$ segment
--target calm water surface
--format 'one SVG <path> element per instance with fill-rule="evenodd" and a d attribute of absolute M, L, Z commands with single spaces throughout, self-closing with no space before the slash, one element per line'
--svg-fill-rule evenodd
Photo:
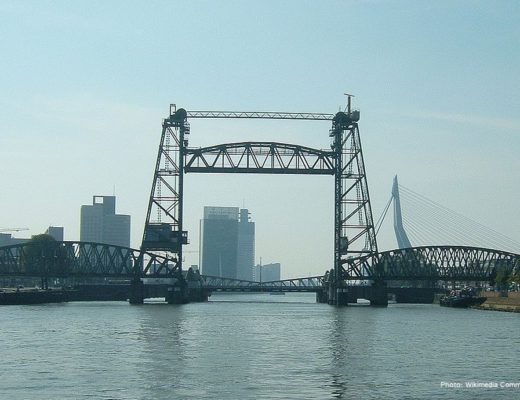
<path fill-rule="evenodd" d="M 213 296 L 210 302 L 176 306 L 161 304 L 130 305 L 116 302 L 75 303 L 31 306 L 4 306 L 0 308 L 0 352 L 2 363 L 0 371 L 0 399 L 372 399 L 520 399 L 520 388 L 442 388 L 441 382 L 461 384 L 468 382 L 519 383 L 520 379 L 519 349 L 520 345 L 520 318 L 518 314 L 445 308 L 434 305 L 391 305 L 387 308 L 356 307 L 338 308 L 314 303 L 314 295 L 296 294 L 283 296 L 227 294 Z"/>

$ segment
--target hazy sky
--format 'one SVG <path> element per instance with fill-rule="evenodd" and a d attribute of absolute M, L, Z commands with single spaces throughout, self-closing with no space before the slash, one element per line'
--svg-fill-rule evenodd
<path fill-rule="evenodd" d="M 4 1 L 0 3 L 0 227 L 30 227 L 16 236 L 25 237 L 42 232 L 51 224 L 65 227 L 66 240 L 79 240 L 80 205 L 90 204 L 93 195 L 117 195 L 117 212 L 132 215 L 132 247 L 140 244 L 163 118 L 167 117 L 170 102 L 187 109 L 316 112 L 334 113 L 345 104 L 344 91 L 355 94 L 355 106 L 361 110 L 360 129 L 374 214 L 377 219 L 389 197 L 394 174 L 408 187 L 520 242 L 520 1 L 505 1 L 58 1 Z M 187 174 L 186 180 L 185 222 L 190 238 L 186 264 L 198 263 L 198 223 L 205 205 L 248 207 L 256 224 L 256 260 L 282 263 L 284 277 L 321 274 L 333 264 L 333 177 Z M 300 122 L 191 120 L 190 147 L 246 140 L 289 142 L 327 149 L 329 122 Z M 397 247 L 389 220 L 378 236 L 380 250 Z"/>

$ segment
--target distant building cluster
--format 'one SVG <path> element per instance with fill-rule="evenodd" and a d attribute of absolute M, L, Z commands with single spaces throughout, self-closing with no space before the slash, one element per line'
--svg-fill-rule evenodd
<path fill-rule="evenodd" d="M 264 265 L 258 263 L 254 268 L 253 280 L 259 282 L 264 282 L 277 281 L 281 279 L 281 267 L 280 263 L 272 263 Z"/>
<path fill-rule="evenodd" d="M 201 273 L 205 275 L 252 281 L 260 281 L 260 276 L 264 282 L 264 276 L 272 280 L 280 280 L 280 264 L 272 264 L 262 267 L 255 266 L 255 223 L 251 221 L 249 210 L 236 207 L 221 207 L 205 206 L 203 218 L 200 222 L 199 262 Z"/>
<path fill-rule="evenodd" d="M 80 236 L 80 241 L 85 242 L 93 242 L 126 247 L 130 247 L 130 235 L 131 217 L 128 215 L 115 214 L 116 204 L 116 196 L 93 196 L 93 205 L 81 205 Z"/>
<path fill-rule="evenodd" d="M 25 238 L 16 238 L 11 235 L 13 234 L 4 233 L 0 233 L 0 246 L 6 246 L 20 244 L 25 243 L 31 239 Z M 49 226 L 45 232 L 45 234 L 52 236 L 55 240 L 60 241 L 64 241 L 64 228 L 62 227 Z"/>
<path fill-rule="evenodd" d="M 80 219 L 80 241 L 101 243 L 126 247 L 130 247 L 130 237 L 131 217 L 127 215 L 116 214 L 116 196 L 102 196 L 94 195 L 92 205 L 82 205 Z M 4 246 L 21 244 L 31 240 L 26 238 L 17 238 L 13 237 L 8 228 L 0 230 L 0 246 Z M 64 241 L 64 228 L 57 226 L 49 226 L 44 233 L 51 236 L 57 241 Z M 28 230 L 26 228 L 15 228 L 10 231 Z"/>

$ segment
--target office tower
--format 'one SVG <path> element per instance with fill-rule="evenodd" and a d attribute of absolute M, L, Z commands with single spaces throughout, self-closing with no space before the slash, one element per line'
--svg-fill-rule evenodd
<path fill-rule="evenodd" d="M 115 196 L 93 196 L 93 205 L 81 205 L 80 241 L 93 242 L 115 245 L 126 247 L 130 247 L 130 215 L 115 214 L 115 204 L 116 200 Z"/>
<path fill-rule="evenodd" d="M 250 220 L 248 209 L 241 209 L 239 213 L 238 230 L 237 257 L 237 279 L 253 281 L 253 271 L 255 255 L 255 223 Z"/>
<path fill-rule="evenodd" d="M 52 236 L 56 241 L 63 241 L 64 239 L 64 229 L 63 227 L 59 227 L 49 226 L 45 232 L 45 234 Z"/>
<path fill-rule="evenodd" d="M 202 275 L 217 276 L 236 279 L 252 280 L 254 261 L 254 223 L 250 221 L 248 209 L 241 210 L 237 207 L 204 207 L 204 216 L 200 224 L 200 236 L 199 263 Z"/>
<path fill-rule="evenodd" d="M 232 278 L 236 278 L 237 270 L 238 217 L 239 208 L 235 207 L 204 207 L 204 217 L 201 221 L 200 230 L 200 259 L 199 264 L 204 275 Z"/>
<path fill-rule="evenodd" d="M 281 278 L 281 263 L 271 263 L 263 265 L 259 264 L 254 267 L 254 275 L 253 280 L 258 282 L 262 282 L 279 281 Z"/>

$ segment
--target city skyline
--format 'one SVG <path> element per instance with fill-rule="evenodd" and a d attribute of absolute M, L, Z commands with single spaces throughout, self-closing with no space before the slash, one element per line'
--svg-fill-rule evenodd
<path fill-rule="evenodd" d="M 0 226 L 28 226 L 30 230 L 15 236 L 26 237 L 43 232 L 50 225 L 65 226 L 65 240 L 79 240 L 78 206 L 93 193 L 117 194 L 121 208 L 133 218 L 131 247 L 140 245 L 163 118 L 167 117 L 170 102 L 187 109 L 219 109 L 253 111 L 335 112 L 345 106 L 344 91 L 355 94 L 354 105 L 362 111 L 359 123 L 374 217 L 378 217 L 389 198 L 395 173 L 403 185 L 518 241 L 520 237 L 519 183 L 520 159 L 520 97 L 518 72 L 519 5 L 515 2 L 476 2 L 473 8 L 462 2 L 429 3 L 360 1 L 334 5 L 334 12 L 320 4 L 287 2 L 277 5 L 278 13 L 270 11 L 274 3 L 204 5 L 204 13 L 197 5 L 178 4 L 173 11 L 162 2 L 148 7 L 118 2 L 51 6 L 37 2 L 3 3 L 1 44 L 6 58 L 1 69 L 0 120 L 3 188 L 0 194 Z M 244 206 L 255 211 L 256 225 L 272 232 L 272 236 L 257 241 L 257 258 L 268 254 L 283 265 L 285 278 L 320 274 L 332 265 L 333 235 L 333 179 L 328 177 L 185 175 L 185 222 L 190 238 L 189 252 L 198 249 L 197 226 L 203 204 Z M 190 147 L 249 140 L 276 141 L 328 148 L 330 123 L 311 123 L 260 121 L 191 121 Z M 397 248 L 391 227 L 382 228 L 378 238 L 380 249 Z M 174 29 L 169 22 L 178 13 L 184 15 Z M 192 256 L 187 252 L 185 265 L 196 264 Z"/>

